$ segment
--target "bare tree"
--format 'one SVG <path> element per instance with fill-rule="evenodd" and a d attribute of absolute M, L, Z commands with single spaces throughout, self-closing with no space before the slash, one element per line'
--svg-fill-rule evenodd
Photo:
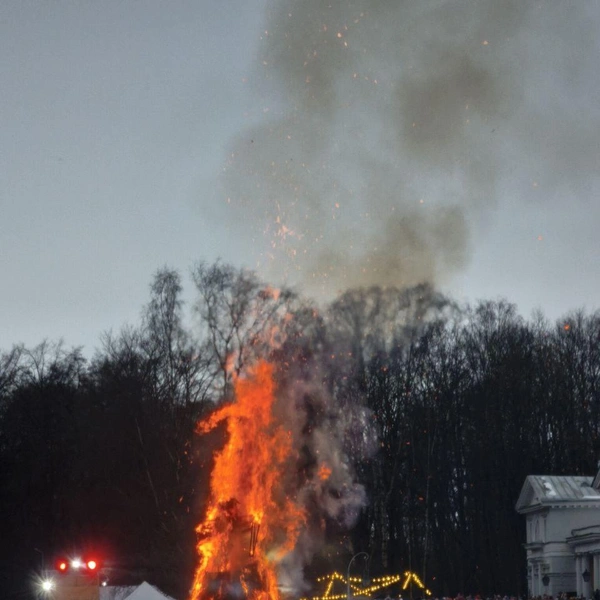
<path fill-rule="evenodd" d="M 199 296 L 196 309 L 215 360 L 215 372 L 221 377 L 220 393 L 226 396 L 231 392 L 232 376 L 240 374 L 248 362 L 259 356 L 267 356 L 282 343 L 281 335 L 295 295 L 289 290 L 273 288 L 261 282 L 253 272 L 218 263 L 211 265 L 201 263 L 197 264 L 193 272 L 193 277 Z"/>

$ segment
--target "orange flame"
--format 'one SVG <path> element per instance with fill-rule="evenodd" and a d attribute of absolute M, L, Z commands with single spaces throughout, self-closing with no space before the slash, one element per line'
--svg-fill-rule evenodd
<path fill-rule="evenodd" d="M 263 361 L 258 364 L 246 379 L 237 379 L 235 383 L 236 401 L 219 409 L 197 425 L 197 432 L 206 433 L 226 421 L 228 439 L 223 449 L 215 454 L 215 462 L 211 477 L 211 496 L 204 521 L 196 529 L 199 540 L 197 544 L 199 559 L 190 600 L 225 597 L 226 593 L 215 581 L 216 574 L 226 573 L 251 600 L 272 600 L 280 598 L 277 582 L 277 565 L 285 555 L 293 549 L 305 519 L 304 511 L 285 493 L 284 482 L 295 457 L 292 444 L 292 434 L 281 426 L 274 415 L 275 391 L 272 365 Z"/>

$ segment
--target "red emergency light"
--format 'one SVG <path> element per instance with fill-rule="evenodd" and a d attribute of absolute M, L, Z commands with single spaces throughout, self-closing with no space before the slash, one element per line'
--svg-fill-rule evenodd
<path fill-rule="evenodd" d="M 57 570 L 61 573 L 65 573 L 68 571 L 69 565 L 68 561 L 61 559 L 57 562 L 57 566 L 56 564 Z"/>
<path fill-rule="evenodd" d="M 69 572 L 76 573 L 97 573 L 100 566 L 100 562 L 97 558 L 87 556 L 84 561 L 79 558 L 70 559 L 62 558 L 58 559 L 55 564 L 55 568 L 59 573 L 64 574 Z"/>

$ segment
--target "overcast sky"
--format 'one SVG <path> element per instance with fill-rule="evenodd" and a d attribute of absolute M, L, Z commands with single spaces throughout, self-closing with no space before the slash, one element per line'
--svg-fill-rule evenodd
<path fill-rule="evenodd" d="M 355 285 L 410 285 L 428 279 L 460 300 L 509 298 L 526 318 L 538 307 L 552 320 L 575 308 L 600 309 L 599 161 L 600 157 L 600 2 L 552 0 L 412 1 L 387 0 L 67 1 L 4 0 L 0 7 L 0 349 L 60 338 L 91 353 L 103 331 L 138 322 L 154 271 L 166 265 L 180 270 L 192 295 L 187 274 L 195 261 L 218 259 L 255 269 L 273 284 L 292 283 L 305 293 L 326 297 Z"/>

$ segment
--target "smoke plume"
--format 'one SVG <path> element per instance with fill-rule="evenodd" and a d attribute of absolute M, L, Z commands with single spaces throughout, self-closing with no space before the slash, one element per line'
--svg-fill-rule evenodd
<path fill-rule="evenodd" d="M 401 287 L 421 282 L 442 283 L 466 265 L 473 248 L 473 226 L 484 223 L 503 194 L 528 193 L 540 180 L 549 189 L 589 188 L 591 167 L 598 164 L 599 152 L 589 117 L 598 122 L 598 109 L 588 106 L 587 116 L 573 105 L 574 99 L 585 97 L 593 54 L 588 51 L 597 46 L 588 8 L 559 0 L 540 2 L 513 0 L 445 1 L 361 0 L 288 0 L 272 2 L 267 12 L 257 69 L 250 81 L 257 96 L 255 123 L 234 140 L 223 175 L 224 194 L 231 209 L 227 219 L 238 224 L 236 234 L 247 236 L 268 276 L 303 285 L 303 289 L 333 293 L 350 287 L 375 284 Z"/>

